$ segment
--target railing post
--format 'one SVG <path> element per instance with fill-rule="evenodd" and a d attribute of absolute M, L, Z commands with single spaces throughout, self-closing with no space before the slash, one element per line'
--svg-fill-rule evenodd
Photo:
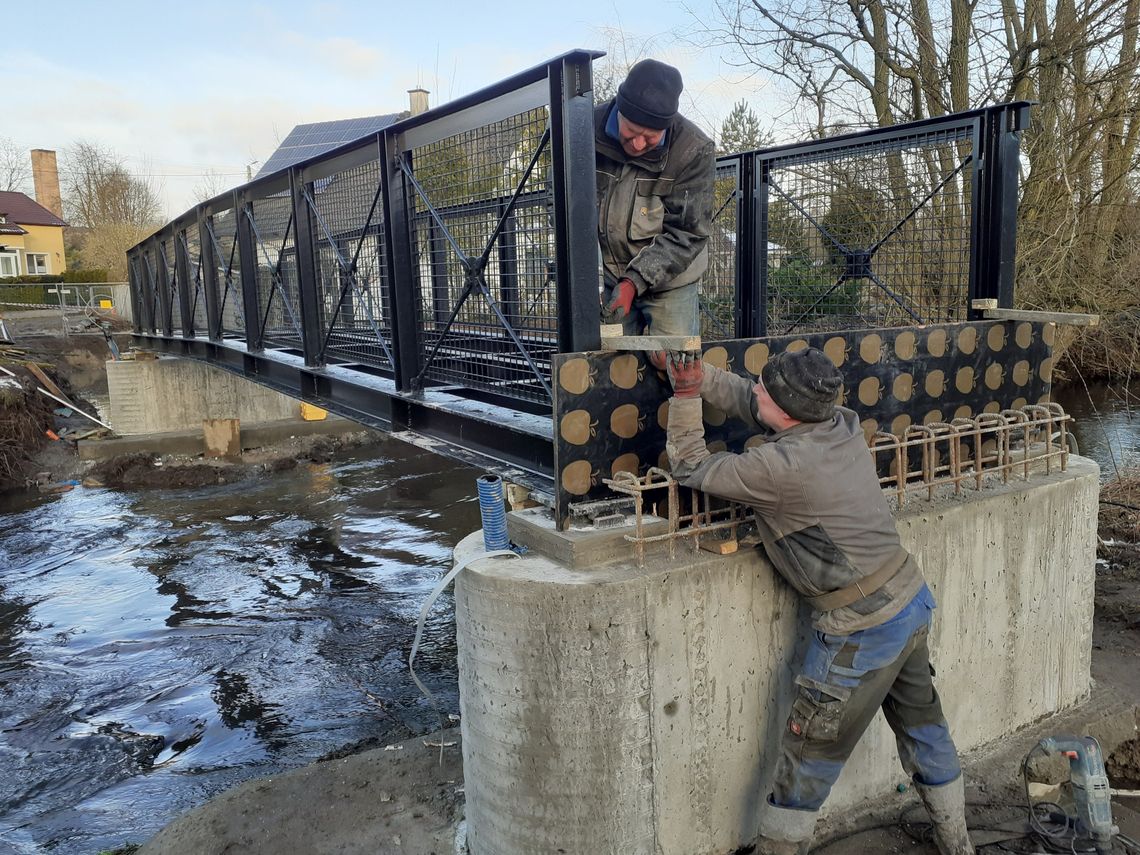
<path fill-rule="evenodd" d="M 141 333 L 143 329 L 141 305 L 142 284 L 139 268 L 140 263 L 141 249 L 136 247 L 128 257 L 128 272 L 129 294 L 130 299 L 134 333 Z"/>
<path fill-rule="evenodd" d="M 995 167 L 991 180 L 994 208 L 992 215 L 993 241 L 991 261 L 995 268 L 993 274 L 996 281 L 996 296 L 1000 307 L 1012 307 L 1014 299 L 1016 256 L 1016 244 L 1021 132 L 1030 126 L 1030 107 L 1026 105 L 1007 105 L 994 113 L 994 135 L 992 159 Z"/>
<path fill-rule="evenodd" d="M 159 318 L 161 325 L 162 334 L 167 337 L 173 337 L 172 318 L 172 305 L 170 289 L 170 272 L 167 260 L 164 235 L 160 233 L 155 236 L 154 243 L 156 259 L 155 268 L 156 287 L 158 288 Z"/>
<path fill-rule="evenodd" d="M 247 190 L 236 190 L 235 197 L 236 232 L 239 248 L 243 309 L 247 348 L 250 353 L 264 350 L 261 326 L 261 315 L 258 297 L 258 270 L 256 240 L 252 225 L 253 207 Z"/>
<path fill-rule="evenodd" d="M 975 135 L 975 165 L 974 176 L 971 273 L 969 295 L 971 306 L 975 299 L 996 299 L 1001 307 L 1011 307 L 1014 299 L 1020 144 L 1020 132 L 1029 126 L 1030 106 L 1020 102 L 987 109 L 979 121 L 980 128 Z M 971 308 L 969 314 L 970 319 L 979 319 L 982 313 Z"/>
<path fill-rule="evenodd" d="M 553 172 L 553 188 L 557 305 L 558 352 L 574 352 L 600 349 L 599 288 L 599 261 L 591 59 L 586 53 L 555 60 L 548 66 Z"/>
<path fill-rule="evenodd" d="M 314 220 L 305 192 L 312 196 L 312 185 L 304 183 L 304 176 L 298 168 L 290 168 L 290 187 L 292 200 L 300 309 L 302 332 L 302 342 L 306 367 L 322 367 L 326 362 L 323 350 L 323 325 L 313 242 Z"/>
<path fill-rule="evenodd" d="M 766 161 L 762 161 L 753 151 L 740 154 L 737 172 L 737 237 L 735 249 L 736 268 L 736 337 L 748 338 L 766 335 L 767 227 L 767 206 Z M 764 182 L 760 183 L 760 170 L 764 169 Z"/>
<path fill-rule="evenodd" d="M 212 213 L 208 211 L 205 206 L 199 206 L 197 210 L 199 242 L 201 253 L 201 266 L 202 284 L 206 309 L 207 337 L 213 341 L 221 340 L 221 328 L 220 299 L 217 276 L 217 260 L 211 229 L 212 225 L 211 221 Z"/>
<path fill-rule="evenodd" d="M 517 223 L 515 211 L 507 215 L 499 241 L 498 259 L 499 267 L 500 300 L 503 313 L 512 326 L 516 326 L 521 316 L 519 294 L 519 273 L 517 243 Z M 506 210 L 506 200 L 500 199 L 496 216 L 502 217 Z"/>
<path fill-rule="evenodd" d="M 408 185 L 398 163 L 401 156 L 399 135 L 385 131 L 379 137 L 386 250 L 389 274 L 389 288 L 392 317 L 393 355 L 397 364 L 393 366 L 397 389 L 402 392 L 419 392 L 414 386 L 420 367 L 419 323 L 416 310 L 417 271 L 413 264 L 411 248 L 411 210 Z"/>
<path fill-rule="evenodd" d="M 140 245 L 140 274 L 142 287 L 140 292 L 141 308 L 142 329 L 150 335 L 156 331 L 154 313 L 154 275 L 155 269 L 152 260 L 154 240 L 152 236 Z"/>
<path fill-rule="evenodd" d="M 181 228 L 176 230 L 174 234 L 175 248 L 175 277 L 180 311 L 181 327 L 181 333 L 184 338 L 193 338 L 195 335 L 193 313 L 191 307 L 191 296 L 193 285 L 190 275 L 190 267 L 186 237 L 186 228 Z"/>

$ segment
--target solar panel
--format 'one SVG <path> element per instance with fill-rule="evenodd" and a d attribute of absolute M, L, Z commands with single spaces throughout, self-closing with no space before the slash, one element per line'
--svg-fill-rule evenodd
<path fill-rule="evenodd" d="M 404 114 L 395 113 L 382 115 L 296 125 L 259 170 L 257 176 L 267 175 L 347 143 L 377 132 L 398 120 Z"/>

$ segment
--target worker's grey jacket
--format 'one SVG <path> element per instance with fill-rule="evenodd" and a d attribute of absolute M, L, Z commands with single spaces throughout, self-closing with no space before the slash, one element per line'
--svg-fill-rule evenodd
<path fill-rule="evenodd" d="M 916 561 L 903 549 L 855 412 L 839 406 L 831 421 L 801 424 L 768 436 L 767 440 L 741 454 L 726 452 L 710 454 L 704 443 L 701 398 L 673 398 L 669 404 L 667 449 L 674 475 L 685 485 L 752 506 L 756 510 L 765 551 L 777 571 L 802 595 L 812 597 L 847 587 L 892 562 L 902 567 L 882 588 L 847 607 L 816 614 L 815 626 L 824 633 L 845 634 L 885 623 L 910 602 L 924 582 Z M 752 414 L 752 381 L 707 365 L 700 395 L 709 405 L 752 424 L 758 424 Z"/>
<path fill-rule="evenodd" d="M 595 107 L 596 167 L 600 242 L 603 264 L 615 278 L 627 277 L 635 284 L 638 293 L 667 291 L 697 281 L 708 267 L 708 240 L 711 228 L 715 150 L 712 141 L 690 121 L 678 115 L 667 130 L 665 144 L 633 159 L 627 156 L 618 142 L 606 134 L 606 125 L 613 100 Z"/>

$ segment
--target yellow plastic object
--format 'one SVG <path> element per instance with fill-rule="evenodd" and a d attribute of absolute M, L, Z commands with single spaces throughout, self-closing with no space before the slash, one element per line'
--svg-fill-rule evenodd
<path fill-rule="evenodd" d="M 327 418 L 328 412 L 325 410 L 314 405 L 303 402 L 300 405 L 301 418 L 306 421 L 319 421 Z"/>
<path fill-rule="evenodd" d="M 99 309 L 113 309 L 113 300 L 106 298 L 99 298 Z"/>

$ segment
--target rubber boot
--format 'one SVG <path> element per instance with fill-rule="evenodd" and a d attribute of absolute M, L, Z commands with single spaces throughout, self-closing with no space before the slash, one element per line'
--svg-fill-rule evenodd
<path fill-rule="evenodd" d="M 807 855 L 814 832 L 818 811 L 803 810 L 776 806 L 766 800 L 761 808 L 760 817 L 760 826 L 761 834 L 756 841 L 755 855 Z"/>
<path fill-rule="evenodd" d="M 941 855 L 975 855 L 975 848 L 970 840 L 965 819 L 965 801 L 963 776 L 959 775 L 954 781 L 938 786 L 928 786 L 915 782 L 915 787 L 925 806 L 933 824 L 934 840 Z"/>

